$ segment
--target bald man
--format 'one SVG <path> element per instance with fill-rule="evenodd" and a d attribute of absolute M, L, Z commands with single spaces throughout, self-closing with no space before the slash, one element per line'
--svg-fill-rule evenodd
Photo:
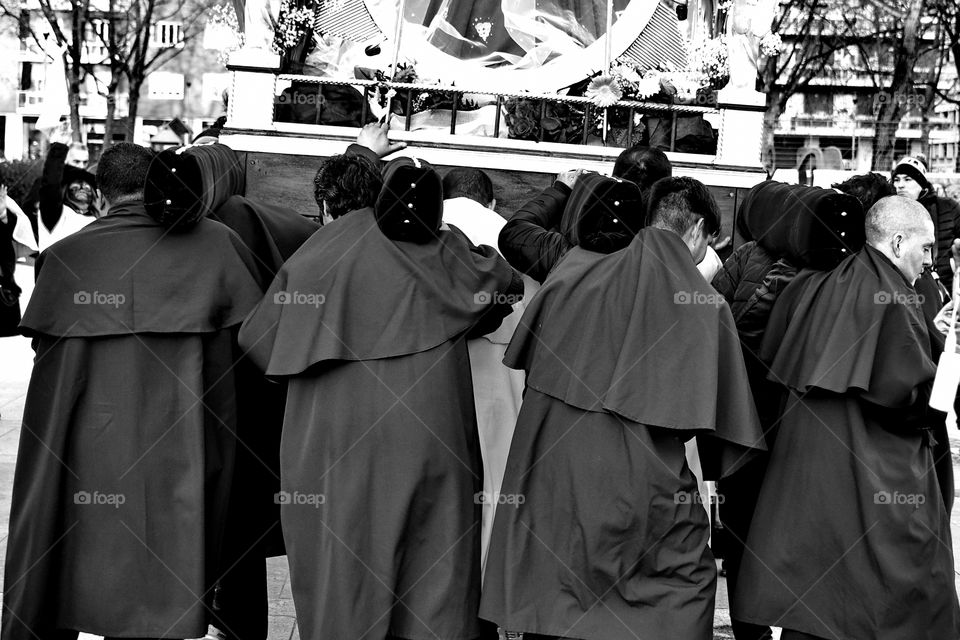
<path fill-rule="evenodd" d="M 924 267 L 930 266 L 935 239 L 932 221 L 922 206 L 901 196 L 880 199 L 866 214 L 866 246 L 830 272 L 801 272 L 774 305 L 760 355 L 770 369 L 768 378 L 783 386 L 784 397 L 776 441 L 751 527 L 735 596 L 733 618 L 747 622 L 784 628 L 783 640 L 816 639 L 927 640 L 956 638 L 960 614 L 955 587 L 949 518 L 937 485 L 931 430 L 944 415 L 927 407 L 936 367 L 936 353 L 913 285 Z"/>

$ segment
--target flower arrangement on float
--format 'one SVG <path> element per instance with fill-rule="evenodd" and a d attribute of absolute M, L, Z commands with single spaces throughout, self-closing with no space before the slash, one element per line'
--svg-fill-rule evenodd
<path fill-rule="evenodd" d="M 502 102 L 503 124 L 498 133 L 516 139 L 585 144 L 605 142 L 622 146 L 652 140 L 651 127 L 663 127 L 671 116 L 652 110 L 643 115 L 623 101 L 683 105 L 711 106 L 716 104 L 716 91 L 724 87 L 730 78 L 729 44 L 726 35 L 702 40 L 688 45 L 688 65 L 683 69 L 646 68 L 624 59 L 613 61 L 606 70 L 573 85 L 559 95 L 587 98 L 576 102 L 557 100 L 538 95 L 505 97 Z M 355 68 L 355 77 L 385 83 L 389 81 L 418 85 L 409 89 L 389 90 L 384 85 L 375 88 L 371 107 L 390 108 L 391 113 L 400 117 L 433 112 L 438 118 L 444 110 L 471 111 L 492 103 L 495 99 L 486 100 L 481 96 L 466 96 L 451 91 L 456 84 L 445 85 L 422 78 L 417 71 L 415 61 L 408 60 L 382 69 Z M 274 50 L 284 56 L 286 71 L 298 72 L 296 63 L 303 60 L 313 38 L 314 3 L 330 0 L 283 0 L 275 29 Z M 760 54 L 766 56 L 777 55 L 783 46 L 779 35 L 770 31 L 760 40 Z M 735 13 L 733 0 L 720 0 L 717 6 L 718 16 Z M 702 115 L 680 115 L 681 119 L 698 120 L 701 138 L 710 130 Z"/>
<path fill-rule="evenodd" d="M 272 50 L 283 58 L 283 67 L 290 72 L 299 73 L 302 69 L 303 62 L 313 45 L 313 24 L 316 8 L 312 0 L 282 0 L 274 28 L 274 39 L 272 45 Z"/>
<path fill-rule="evenodd" d="M 242 48 L 245 42 L 244 34 L 240 28 L 238 18 L 232 3 L 213 5 L 210 10 L 206 25 L 206 34 L 204 38 L 204 45 L 217 50 L 219 63 L 225 66 L 231 53 Z"/>

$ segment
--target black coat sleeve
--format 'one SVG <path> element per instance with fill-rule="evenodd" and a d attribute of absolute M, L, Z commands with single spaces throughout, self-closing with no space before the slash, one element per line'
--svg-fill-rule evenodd
<path fill-rule="evenodd" d="M 383 161 L 374 151 L 369 148 L 359 144 L 355 143 L 349 145 L 344 155 L 349 156 L 359 156 L 364 157 L 371 161 L 377 168 L 382 170 Z"/>
<path fill-rule="evenodd" d="M 498 241 L 500 250 L 509 263 L 517 270 L 528 275 L 538 282 L 542 283 L 552 268 L 572 246 L 562 233 L 551 229 L 558 226 L 567 200 L 570 194 L 570 188 L 563 183 L 557 182 L 518 210 L 501 230 Z"/>
<path fill-rule="evenodd" d="M 755 243 L 751 241 L 739 246 L 724 262 L 722 267 L 714 277 L 711 284 L 725 299 L 732 309 L 735 301 L 735 295 L 742 277 L 744 266 Z"/>
<path fill-rule="evenodd" d="M 39 193 L 40 217 L 47 230 L 52 230 L 59 221 L 62 214 L 63 201 L 62 194 L 62 179 L 68 148 L 65 144 L 53 143 L 50 147 L 44 165 Z"/>

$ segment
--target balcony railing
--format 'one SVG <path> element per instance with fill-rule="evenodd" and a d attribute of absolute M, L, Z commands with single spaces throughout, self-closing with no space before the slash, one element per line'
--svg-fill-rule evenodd
<path fill-rule="evenodd" d="M 830 128 L 835 129 L 839 132 L 849 131 L 855 124 L 857 129 L 873 129 L 876 124 L 875 118 L 871 116 L 857 115 L 854 121 L 833 115 L 810 114 L 799 116 L 785 116 L 778 119 L 776 131 L 794 131 L 802 129 L 819 128 Z M 906 116 L 901 119 L 898 129 L 912 131 L 922 129 L 923 125 L 922 118 L 915 116 Z M 954 126 L 948 118 L 938 117 L 931 117 L 928 122 L 931 131 L 949 131 Z"/>
<path fill-rule="evenodd" d="M 371 103 L 391 95 L 391 122 L 407 131 L 418 129 L 425 119 L 429 119 L 429 129 L 446 133 L 464 135 L 464 128 L 472 129 L 466 135 L 576 144 L 599 144 L 603 146 L 629 146 L 637 141 L 652 121 L 656 123 L 658 133 L 669 146 L 669 151 L 685 151 L 677 148 L 678 132 L 685 118 L 720 113 L 715 104 L 674 104 L 646 101 L 620 100 L 607 107 L 598 107 L 588 97 L 545 94 L 474 91 L 464 88 L 370 80 L 347 80 L 286 74 L 279 74 L 278 81 L 292 85 L 274 98 L 274 120 L 276 124 L 331 124 L 323 119 L 322 112 L 330 99 L 324 92 L 324 87 L 351 86 L 361 93 L 359 119 L 361 123 L 372 119 Z M 314 113 L 314 121 L 305 123 L 303 119 L 283 119 L 277 108 L 283 105 L 291 107 L 316 107 L 316 111 L 302 110 L 300 114 Z M 466 123 L 463 115 L 469 109 L 485 120 L 483 127 L 477 127 L 477 117 Z M 443 106 L 421 111 L 415 105 L 426 98 L 428 103 Z M 523 103 L 524 123 L 516 127 L 518 106 Z M 712 149 L 687 152 L 716 154 L 715 141 Z M 557 129 L 563 129 L 569 135 L 557 140 Z M 479 98 L 484 107 L 473 104 Z M 605 125 L 608 135 L 603 135 Z"/>

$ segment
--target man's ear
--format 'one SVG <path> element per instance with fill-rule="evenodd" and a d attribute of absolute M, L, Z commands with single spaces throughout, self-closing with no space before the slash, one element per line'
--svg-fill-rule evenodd
<path fill-rule="evenodd" d="M 326 200 L 324 200 L 323 203 L 321 218 L 322 220 L 322 224 L 324 225 L 328 224 L 333 221 L 333 217 L 329 212 L 329 207 Z"/>
<path fill-rule="evenodd" d="M 704 235 L 704 217 L 699 217 L 697 221 L 693 227 L 694 237 L 698 238 Z"/>
<path fill-rule="evenodd" d="M 901 255 L 901 244 L 904 238 L 902 234 L 895 234 L 891 240 L 892 248 L 895 257 L 899 258 Z"/>

